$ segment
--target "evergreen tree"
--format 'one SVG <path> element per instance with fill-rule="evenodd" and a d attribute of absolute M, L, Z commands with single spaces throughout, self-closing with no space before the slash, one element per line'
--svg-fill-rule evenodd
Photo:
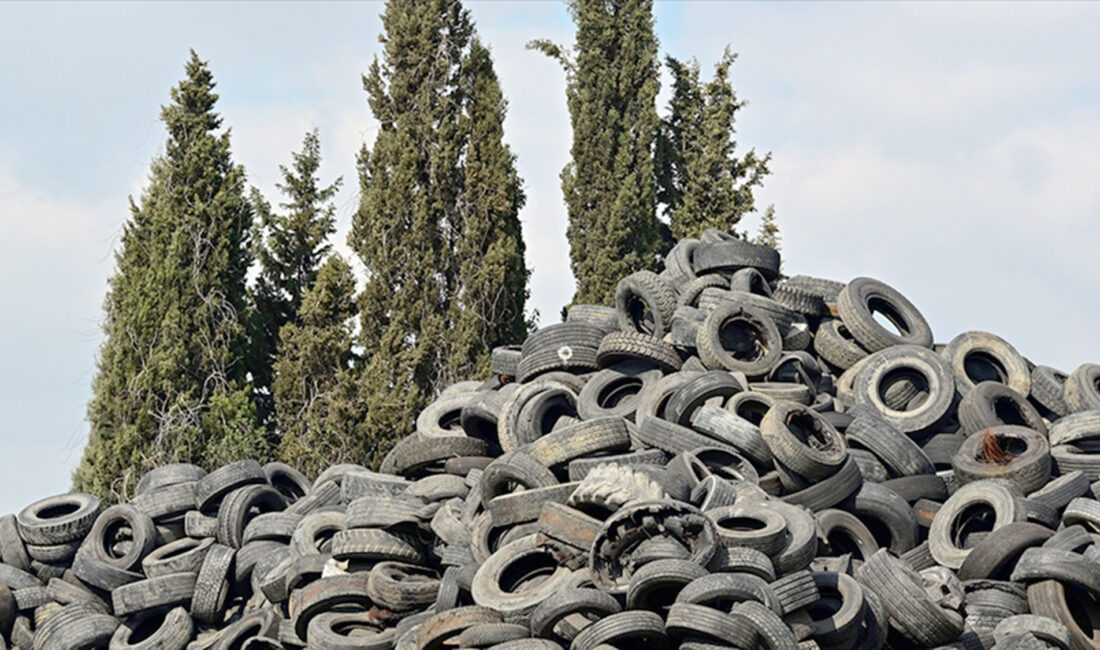
<path fill-rule="evenodd" d="M 767 246 L 777 251 L 781 251 L 781 239 L 778 225 L 775 218 L 775 210 L 774 205 L 769 205 L 762 216 L 759 226 L 758 233 L 754 239 L 753 243 Z"/>
<path fill-rule="evenodd" d="M 293 167 L 279 166 L 283 181 L 276 186 L 287 199 L 279 206 L 286 212 L 277 215 L 256 188 L 252 189 L 252 201 L 257 217 L 256 231 L 253 236 L 256 256 L 260 264 L 260 272 L 253 290 L 255 309 L 252 327 L 253 351 L 250 366 L 262 421 L 269 421 L 272 413 L 272 369 L 282 327 L 296 319 L 304 294 L 316 278 L 321 261 L 331 248 L 326 238 L 335 231 L 335 208 L 332 201 L 342 182 L 341 177 L 326 187 L 322 186 L 317 173 L 321 163 L 319 135 L 315 130 L 304 135 L 301 152 L 293 153 Z"/>
<path fill-rule="evenodd" d="M 561 62 L 567 74 L 567 100 L 573 130 L 572 161 L 561 171 L 562 187 L 568 212 L 571 267 L 577 284 L 574 303 L 612 303 L 618 280 L 634 271 L 654 266 L 663 244 L 656 209 L 654 150 L 659 122 L 656 109 L 659 66 L 651 0 L 568 0 L 577 28 L 574 59 L 559 46 L 541 40 L 529 44 Z"/>
<path fill-rule="evenodd" d="M 515 168 L 515 156 L 503 141 L 503 128 L 506 106 L 488 49 L 475 38 L 464 64 L 463 82 L 466 104 L 463 129 L 466 139 L 463 167 L 464 184 L 458 202 L 462 231 L 453 251 L 454 297 L 450 304 L 448 344 L 449 350 L 445 373 L 440 382 L 444 385 L 464 379 L 488 373 L 491 349 L 498 345 L 523 341 L 529 326 L 525 316 L 529 272 L 525 265 L 525 251 L 518 214 L 525 201 L 522 185 Z"/>
<path fill-rule="evenodd" d="M 672 75 L 673 89 L 668 108 L 668 115 L 662 121 L 657 147 L 657 178 L 660 189 L 659 196 L 674 239 L 697 237 L 708 227 L 733 232 L 743 215 L 755 211 L 753 191 L 769 172 L 770 152 L 760 158 L 753 149 L 741 157 L 737 157 L 734 125 L 737 113 L 747 103 L 737 98 L 729 79 L 729 70 L 737 56 L 727 50 L 716 66 L 714 79 L 702 84 L 698 62 L 685 63 L 667 56 L 666 63 Z"/>
<path fill-rule="evenodd" d="M 366 358 L 360 390 L 366 406 L 362 452 L 375 458 L 412 429 L 415 417 L 441 384 L 485 366 L 491 346 L 510 341 L 522 333 L 527 274 L 517 217 L 524 198 L 510 150 L 500 141 L 505 107 L 487 50 L 477 42 L 469 15 L 458 0 L 389 0 L 383 15 L 383 55 L 373 62 L 363 84 L 380 130 L 372 147 L 360 153 L 361 203 L 348 240 L 368 270 L 368 281 L 360 297 L 361 338 Z"/>
<path fill-rule="evenodd" d="M 314 476 L 332 463 L 360 462 L 357 430 L 362 409 L 354 376 L 353 329 L 355 281 L 350 266 L 337 255 L 331 255 L 315 273 L 316 277 L 302 296 L 295 318 L 281 328 L 273 389 L 280 442 L 278 454 L 282 460 Z"/>
<path fill-rule="evenodd" d="M 219 132 L 222 120 L 214 110 L 217 96 L 208 66 L 192 51 L 184 79 L 171 92 L 172 103 L 161 110 L 168 134 L 164 153 L 152 162 L 149 184 L 138 203 L 131 202 L 131 220 L 126 224 L 104 307 L 105 341 L 100 351 L 89 410 L 90 438 L 74 477 L 74 488 L 114 499 L 128 496 L 143 470 L 172 460 L 211 464 L 264 453 L 264 437 L 257 427 L 244 360 L 248 348 L 245 275 L 251 261 L 249 236 L 253 214 L 245 195 L 244 170 L 231 160 L 229 129 Z"/>

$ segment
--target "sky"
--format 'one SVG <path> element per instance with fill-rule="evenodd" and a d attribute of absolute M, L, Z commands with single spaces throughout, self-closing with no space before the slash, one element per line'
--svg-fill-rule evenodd
<path fill-rule="evenodd" d="M 924 313 L 939 342 L 971 329 L 1000 334 L 1033 361 L 1069 371 L 1086 362 L 1100 362 L 1100 275 L 1093 266 L 1100 237 L 1100 122 L 1100 3 L 782 3 L 656 2 L 655 12 L 662 55 L 697 59 L 708 76 L 726 45 L 740 55 L 730 75 L 739 96 L 749 102 L 738 117 L 738 149 L 773 152 L 772 174 L 757 193 L 758 205 L 774 204 L 783 239 L 784 270 L 845 281 L 858 276 L 876 277 L 899 289 Z M 152 159 L 164 149 L 165 133 L 158 116 L 193 47 L 213 70 L 225 125 L 231 127 L 234 157 L 271 201 L 279 170 L 312 127 L 321 132 L 323 181 L 342 176 L 335 249 L 352 258 L 344 240 L 356 205 L 355 154 L 376 132 L 360 79 L 378 49 L 380 3 L 0 3 L 0 276 L 0 513 L 17 511 L 37 499 L 65 491 L 87 437 L 85 410 L 100 342 L 101 307 L 130 198 L 140 196 Z M 563 2 L 467 2 L 480 36 L 491 47 L 509 110 L 504 137 L 516 154 L 528 197 L 522 218 L 532 276 L 530 305 L 550 324 L 573 293 L 558 173 L 568 160 L 571 137 L 563 73 L 556 63 L 523 47 L 533 37 L 572 45 L 574 27 Z"/>

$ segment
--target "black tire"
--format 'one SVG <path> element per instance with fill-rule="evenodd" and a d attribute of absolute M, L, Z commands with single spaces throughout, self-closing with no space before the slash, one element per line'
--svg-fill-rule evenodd
<path fill-rule="evenodd" d="M 619 329 L 618 320 L 618 315 L 615 308 L 603 305 L 583 304 L 574 304 L 568 308 L 565 322 L 592 326 L 604 333 L 610 333 Z"/>
<path fill-rule="evenodd" d="M 16 517 L 20 537 L 28 544 L 43 545 L 57 545 L 82 539 L 89 533 L 100 511 L 100 500 L 89 494 L 67 494 L 42 499 L 24 508 Z"/>
<path fill-rule="evenodd" d="M 986 480 L 967 484 L 961 487 L 944 503 L 933 522 L 929 532 L 929 544 L 932 555 L 938 563 L 949 568 L 958 569 L 972 552 L 972 548 L 964 548 L 967 526 L 974 527 L 978 530 L 995 530 L 1007 524 L 1024 519 L 1024 511 L 1008 488 L 995 481 Z M 988 518 L 987 513 L 992 513 L 992 522 Z"/>
<path fill-rule="evenodd" d="M 998 426 L 971 434 L 960 447 L 953 460 L 954 473 L 962 485 L 987 478 L 1010 479 L 1018 483 L 1025 493 L 1036 491 L 1049 482 L 1051 471 L 1050 447 L 1045 435 L 1029 428 L 1018 426 Z"/>
<path fill-rule="evenodd" d="M 734 272 L 729 279 L 729 290 L 741 292 L 750 293 L 768 298 L 772 298 L 772 289 L 767 280 L 760 272 L 752 268 L 745 268 Z"/>
<path fill-rule="evenodd" d="M 1052 420 L 1068 415 L 1071 411 L 1064 398 L 1065 384 L 1069 377 L 1067 374 L 1048 366 L 1036 366 L 1031 372 L 1031 388 L 1030 397 L 1035 402 L 1049 415 Z"/>
<path fill-rule="evenodd" d="M 814 513 L 819 544 L 819 555 L 827 549 L 833 556 L 839 556 L 849 552 L 854 559 L 865 561 L 879 550 L 879 544 L 871 532 L 861 520 L 852 514 L 838 509 L 826 509 Z"/>
<path fill-rule="evenodd" d="M 569 616 L 576 614 L 600 618 L 619 613 L 622 607 L 615 598 L 596 589 L 582 588 L 574 588 L 556 592 L 540 603 L 531 614 L 529 626 L 533 636 L 565 642 L 571 641 L 578 632 L 566 624 L 559 631 L 558 626 Z"/>
<path fill-rule="evenodd" d="M 248 485 L 233 491 L 225 497 L 219 507 L 218 518 L 217 542 L 235 548 L 239 548 L 243 545 L 244 530 L 251 518 L 258 514 L 281 511 L 287 506 L 283 497 L 275 488 L 265 485 Z"/>
<path fill-rule="evenodd" d="M 704 289 L 711 288 L 716 288 L 728 291 L 731 287 L 729 279 L 722 275 L 718 274 L 709 274 L 697 277 L 689 282 L 679 287 L 677 302 L 678 307 L 688 306 L 693 307 L 697 306 L 698 297 Z"/>
<path fill-rule="evenodd" d="M 977 384 L 960 401 L 957 411 L 957 417 L 964 432 L 975 433 L 991 427 L 1006 425 L 1015 425 L 1032 429 L 1046 436 L 1047 428 L 1038 410 L 1022 395 L 1006 385 L 996 382 L 988 381 Z"/>
<path fill-rule="evenodd" d="M 181 483 L 193 483 L 203 478 L 207 472 L 202 468 L 192 464 L 182 463 L 175 463 L 154 468 L 145 473 L 139 480 L 135 491 L 138 495 L 143 494 Z"/>
<path fill-rule="evenodd" d="M 694 238 L 685 238 L 680 240 L 674 245 L 665 258 L 665 271 L 678 287 L 688 283 L 696 277 L 693 264 L 694 253 L 700 242 Z"/>
<path fill-rule="evenodd" d="M 964 625 L 962 617 L 955 612 L 943 609 L 926 594 L 918 574 L 891 556 L 886 549 L 882 549 L 861 566 L 857 574 L 858 579 L 879 595 L 889 615 L 892 627 L 907 638 L 925 647 L 935 647 L 954 641 L 962 634 Z"/>
<path fill-rule="evenodd" d="M 553 473 L 544 465 L 523 451 L 514 451 L 503 455 L 492 462 L 483 472 L 480 483 L 483 503 L 488 503 L 493 499 L 518 487 L 529 489 L 554 485 L 558 482 Z"/>
<path fill-rule="evenodd" d="M 146 556 L 141 563 L 143 571 L 147 577 L 152 578 L 178 573 L 197 573 L 200 569 L 206 554 L 214 543 L 212 538 L 197 539 L 186 537 L 157 548 Z"/>
<path fill-rule="evenodd" d="M 438 574 L 430 568 L 401 562 L 385 561 L 374 565 L 371 569 L 368 584 L 368 590 L 373 601 L 390 610 L 403 612 L 426 607 L 436 600 L 440 585 Z"/>
<path fill-rule="evenodd" d="M 1073 499 L 1089 495 L 1090 482 L 1088 477 L 1081 472 L 1075 471 L 1060 476 L 1038 490 L 1028 494 L 1028 499 L 1043 503 L 1057 511 L 1063 510 Z"/>
<path fill-rule="evenodd" d="M 903 498 L 880 484 L 865 483 L 850 502 L 844 508 L 856 516 L 875 534 L 879 546 L 900 555 L 917 545 L 920 540 L 920 534 L 918 524 L 912 508 Z"/>
<path fill-rule="evenodd" d="M 395 445 L 382 461 L 379 472 L 414 476 L 418 471 L 435 464 L 441 464 L 452 457 L 485 455 L 489 448 L 485 441 L 463 435 L 457 435 L 434 438 L 428 438 L 413 434 Z"/>
<path fill-rule="evenodd" d="M 870 352 L 874 352 L 898 345 L 913 345 L 931 349 L 933 341 L 932 332 L 927 322 L 913 304 L 898 291 L 880 281 L 871 278 L 861 277 L 849 282 L 837 297 L 837 307 L 840 317 L 858 343 Z M 878 323 L 873 315 L 877 312 L 886 317 L 897 329 L 899 333 L 891 332 Z"/>
<path fill-rule="evenodd" d="M 114 590 L 111 594 L 113 610 L 116 616 L 123 616 L 157 608 L 189 604 L 195 592 L 196 580 L 196 573 L 176 573 L 143 580 L 124 585 Z"/>
<path fill-rule="evenodd" d="M 109 646 L 110 650 L 183 650 L 191 639 L 194 632 L 194 625 L 191 617 L 184 607 L 176 607 L 166 613 L 154 611 L 130 617 L 119 626 L 110 640 Z"/>
<path fill-rule="evenodd" d="M 634 452 L 587 458 L 578 458 L 571 461 L 568 466 L 568 480 L 573 481 L 581 481 L 593 470 L 600 465 L 609 464 L 631 467 L 638 465 L 647 465 L 659 467 L 664 466 L 669 458 L 668 454 L 658 449 L 649 449 Z"/>
<path fill-rule="evenodd" d="M 306 639 L 308 635 L 308 627 L 311 620 L 324 611 L 338 611 L 342 607 L 368 607 L 372 606 L 367 586 L 369 574 L 361 573 L 352 573 L 325 577 L 312 583 L 305 588 L 299 589 L 292 593 L 288 605 L 288 612 L 299 638 Z M 494 617 L 496 622 L 500 618 Z"/>
<path fill-rule="evenodd" d="M 565 463 L 575 458 L 601 452 L 624 451 L 632 443 L 624 419 L 612 417 L 585 421 L 557 430 L 529 444 L 525 450 L 531 457 L 548 467 Z"/>
<path fill-rule="evenodd" d="M 631 274 L 621 280 L 616 287 L 615 300 L 619 329 L 625 331 L 634 331 L 660 339 L 667 333 L 671 322 L 672 315 L 676 307 L 676 294 L 659 276 L 651 271 L 642 270 Z"/>
<path fill-rule="evenodd" d="M 859 408 L 852 411 L 854 418 L 845 430 L 845 439 L 852 448 L 870 450 L 889 469 L 893 478 L 917 475 L 932 475 L 935 471 L 934 465 L 917 444 L 872 409 Z"/>
<path fill-rule="evenodd" d="M 787 308 L 807 316 L 816 317 L 820 316 L 826 311 L 825 300 L 819 294 L 794 284 L 784 282 L 778 285 L 772 295 L 773 299 Z"/>
<path fill-rule="evenodd" d="M 698 564 L 687 560 L 666 559 L 650 562 L 641 567 L 632 575 L 626 595 L 626 605 L 628 609 L 653 611 L 662 614 L 676 601 L 680 590 L 693 581 L 707 575 L 707 570 Z"/>
<path fill-rule="evenodd" d="M 224 496 L 236 489 L 251 484 L 267 484 L 267 477 L 261 465 L 256 460 L 243 460 L 225 465 L 208 474 L 195 484 L 195 500 L 197 507 L 200 511 L 207 512 L 217 505 Z"/>
<path fill-rule="evenodd" d="M 972 548 L 957 572 L 961 580 L 989 579 L 1000 580 L 1007 580 L 1020 555 L 1028 548 L 1041 545 L 1054 535 L 1054 531 L 1031 522 L 1012 522 L 990 533 Z"/>
<path fill-rule="evenodd" d="M 527 623 L 531 613 L 538 605 L 564 586 L 571 577 L 572 570 L 558 564 L 549 548 L 538 545 L 536 536 L 531 535 L 514 541 L 499 548 L 483 563 L 478 567 L 471 586 L 471 594 L 476 604 L 500 613 L 506 622 Z"/>
<path fill-rule="evenodd" d="M 817 601 L 821 596 L 810 570 L 802 570 L 787 574 L 772 582 L 770 586 L 776 597 L 780 609 L 780 613 L 786 615 L 803 608 Z"/>
<path fill-rule="evenodd" d="M 910 345 L 899 345 L 875 353 L 868 357 L 854 378 L 853 389 L 856 404 L 869 406 L 875 409 L 903 433 L 910 434 L 923 431 L 934 425 L 948 412 L 954 401 L 955 396 L 954 375 L 942 358 L 927 348 Z M 903 410 L 892 409 L 885 402 L 883 397 L 892 386 L 901 382 L 915 383 L 927 395 L 921 402 Z"/>
<path fill-rule="evenodd" d="M 631 418 L 637 408 L 641 393 L 648 384 L 653 384 L 662 377 L 661 371 L 652 367 L 649 363 L 642 361 L 627 361 L 599 371 L 589 379 L 577 397 L 577 413 L 582 420 L 591 420 L 602 417 L 612 417 Z"/>
<path fill-rule="evenodd" d="M 282 495 L 287 504 L 291 504 L 308 494 L 312 488 L 312 483 L 306 476 L 296 469 L 284 463 L 278 462 L 269 462 L 262 467 L 267 479 L 268 483 Z"/>
<path fill-rule="evenodd" d="M 699 374 L 681 385 L 669 398 L 665 408 L 665 419 L 683 426 L 690 426 L 699 408 L 706 403 L 721 405 L 731 396 L 747 388 L 740 381 L 728 372 L 717 370 Z"/>
<path fill-rule="evenodd" d="M 782 353 L 782 341 L 777 326 L 768 316 L 757 310 L 730 303 L 715 308 L 707 317 L 697 334 L 697 346 L 700 357 L 706 367 L 713 370 L 726 370 L 743 372 L 750 377 L 764 377 L 779 359 Z"/>
<path fill-rule="evenodd" d="M 758 469 L 770 469 L 773 463 L 772 452 L 768 447 L 758 426 L 728 410 L 705 403 L 696 413 L 692 428 L 725 445 L 729 445 L 742 453 L 754 463 Z M 740 392 L 739 396 L 748 395 Z"/>
<path fill-rule="evenodd" d="M 545 379 L 540 379 L 534 383 L 521 385 L 507 398 L 501 407 L 497 420 L 498 424 L 497 437 L 503 452 L 511 452 L 550 432 L 560 418 L 577 415 L 576 399 L 578 391 L 562 383 Z"/>
<path fill-rule="evenodd" d="M 1100 364 L 1087 363 L 1078 367 L 1069 377 L 1066 381 L 1063 397 L 1071 412 L 1077 412 L 1100 409 Z"/>
<path fill-rule="evenodd" d="M 682 362 L 675 349 L 664 341 L 636 332 L 625 331 L 610 333 L 603 338 L 597 352 L 597 363 L 604 368 L 626 361 L 644 361 L 665 372 L 674 372 L 680 369 Z"/>
<path fill-rule="evenodd" d="M 909 503 L 913 503 L 921 499 L 943 502 L 949 497 L 947 487 L 942 478 L 934 474 L 921 474 L 919 475 L 905 476 L 884 481 L 882 485 L 896 493 Z"/>
<path fill-rule="evenodd" d="M 953 368 L 959 393 L 965 395 L 978 384 L 987 381 L 991 381 L 1006 385 L 1018 393 L 1025 396 L 1029 394 L 1031 387 L 1031 373 L 1025 360 L 1013 346 L 1001 338 L 987 332 L 969 331 L 958 335 L 950 341 L 941 354 Z"/>
<path fill-rule="evenodd" d="M 853 457 L 849 456 L 848 460 L 832 475 L 822 480 L 817 481 L 800 490 L 788 493 L 782 497 L 784 503 L 801 506 L 815 512 L 836 506 L 859 490 L 864 483 L 859 467 Z"/>
<path fill-rule="evenodd" d="M 694 250 L 693 265 L 696 275 L 711 272 L 729 273 L 745 268 L 757 269 L 769 282 L 779 276 L 780 254 L 770 247 L 755 244 L 739 239 L 723 240 L 725 241 L 700 243 Z"/>
<path fill-rule="evenodd" d="M 190 604 L 190 613 L 195 620 L 209 624 L 213 623 L 222 615 L 222 611 L 229 589 L 234 567 L 235 551 L 228 547 L 216 543 L 207 551 L 194 582 L 194 589 Z"/>
<path fill-rule="evenodd" d="M 790 402 L 778 402 L 768 412 L 761 422 L 760 427 L 764 439 L 775 458 L 796 473 L 810 479 L 820 480 L 836 473 L 847 458 L 847 447 L 842 436 L 820 415 L 804 406 Z"/>
<path fill-rule="evenodd" d="M 521 346 L 511 345 L 509 346 L 499 346 L 494 348 L 491 352 L 491 372 L 496 375 L 511 377 L 515 377 L 518 371 L 518 363 L 521 356 Z"/>

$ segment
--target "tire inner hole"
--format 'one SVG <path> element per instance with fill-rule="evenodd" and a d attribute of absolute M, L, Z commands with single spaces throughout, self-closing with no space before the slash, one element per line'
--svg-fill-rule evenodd
<path fill-rule="evenodd" d="M 740 417 L 755 425 L 759 426 L 765 416 L 770 409 L 770 405 L 762 400 L 749 397 L 741 400 L 736 407 L 736 414 Z"/>
<path fill-rule="evenodd" d="M 566 416 L 572 417 L 577 415 L 574 404 L 567 399 L 564 394 L 557 394 L 544 402 L 542 415 L 537 419 L 539 425 L 540 431 L 543 435 L 553 430 L 559 419 Z"/>
<path fill-rule="evenodd" d="M 889 548 L 893 540 L 893 535 L 888 526 L 876 516 L 868 516 L 865 518 L 861 517 L 861 521 L 865 525 L 880 548 Z"/>
<path fill-rule="evenodd" d="M 461 424 L 461 409 L 453 409 L 455 410 L 448 411 L 439 418 L 439 427 L 444 430 L 458 431 L 462 429 Z"/>
<path fill-rule="evenodd" d="M 643 382 L 639 377 L 625 376 L 610 382 L 599 392 L 597 399 L 598 405 L 604 409 L 612 409 L 622 405 L 639 394 L 643 386 Z"/>
<path fill-rule="evenodd" d="M 968 537 L 975 533 L 987 533 L 993 530 L 996 517 L 995 511 L 989 504 L 980 502 L 972 504 L 964 508 L 955 518 L 951 525 L 950 530 L 951 541 L 956 548 L 969 548 Z"/>
<path fill-rule="evenodd" d="M 724 529 L 737 532 L 751 532 L 766 529 L 767 523 L 756 518 L 745 516 L 732 516 L 722 518 L 717 521 L 717 525 Z"/>
<path fill-rule="evenodd" d="M 981 351 L 974 351 L 967 354 L 963 361 L 964 371 L 967 377 L 975 384 L 985 381 L 995 381 L 1001 383 L 1006 383 L 1008 378 L 1008 372 L 1001 361 L 987 352 Z"/>
<path fill-rule="evenodd" d="M 137 645 L 151 638 L 160 629 L 163 618 L 154 614 L 140 617 L 136 625 L 131 627 L 132 632 L 129 637 L 128 644 L 132 646 Z"/>
<path fill-rule="evenodd" d="M 539 551 L 520 558 L 508 565 L 501 573 L 498 584 L 505 593 L 515 593 L 532 589 L 541 584 L 558 570 L 559 566 L 556 560 L 547 552 Z"/>
<path fill-rule="evenodd" d="M 655 330 L 655 317 L 647 302 L 636 295 L 631 295 L 626 302 L 626 310 L 631 323 L 637 331 L 646 334 L 652 334 Z"/>
<path fill-rule="evenodd" d="M 1001 465 L 1008 464 L 1016 457 L 1026 452 L 1028 447 L 1026 441 L 1017 437 L 994 433 L 990 430 L 986 430 L 982 437 L 982 443 L 974 460 L 986 463 Z"/>
<path fill-rule="evenodd" d="M 900 367 L 891 370 L 885 373 L 879 383 L 878 390 L 878 395 L 881 401 L 894 411 L 911 411 L 920 408 L 928 399 L 931 394 L 931 388 L 928 380 L 923 374 L 912 368 Z M 913 396 L 899 403 L 899 395 L 910 395 Z"/>
<path fill-rule="evenodd" d="M 49 506 L 38 511 L 37 516 L 41 519 L 50 519 L 63 517 L 76 512 L 80 509 L 80 505 L 72 502 L 67 502 Z"/>
<path fill-rule="evenodd" d="M 904 337 L 911 334 L 911 328 L 893 304 L 886 299 L 878 296 L 873 296 L 867 300 L 867 306 L 876 322 L 882 327 L 888 331 Z"/>
<path fill-rule="evenodd" d="M 123 548 L 128 549 L 132 546 L 124 543 L 133 541 L 133 533 L 127 521 L 123 520 L 119 520 L 112 523 L 106 527 L 102 539 L 105 542 L 103 550 L 107 551 L 113 558 L 119 559 L 125 556 L 125 552 L 120 552 Z"/>
<path fill-rule="evenodd" d="M 1065 600 L 1073 620 L 1083 633 L 1085 637 L 1095 642 L 1100 641 L 1100 602 L 1089 592 L 1067 583 L 1062 583 L 1065 593 Z"/>
<path fill-rule="evenodd" d="M 836 445 L 835 437 L 828 434 L 819 420 L 807 413 L 797 412 L 788 416 L 786 426 L 798 440 L 812 449 L 819 451 L 834 449 Z"/>
<path fill-rule="evenodd" d="M 1009 396 L 999 396 L 994 401 L 993 405 L 995 415 L 999 421 L 1011 425 L 1029 426 L 1029 423 L 1020 404 L 1016 400 Z"/>
<path fill-rule="evenodd" d="M 766 344 L 767 340 L 763 330 L 758 323 L 744 316 L 739 315 L 729 318 L 721 324 L 718 333 L 720 346 L 738 361 L 751 362 L 762 358 L 767 352 Z"/>
<path fill-rule="evenodd" d="M 851 531 L 843 528 L 835 528 L 827 534 L 826 540 L 834 555 L 838 557 L 847 554 L 851 554 L 854 559 L 858 559 L 865 560 L 866 558 L 861 546 Z"/>
<path fill-rule="evenodd" d="M 844 600 L 839 591 L 826 587 L 820 589 L 820 596 L 818 600 L 805 607 L 806 612 L 813 621 L 818 622 L 826 620 L 833 617 L 842 608 Z"/>

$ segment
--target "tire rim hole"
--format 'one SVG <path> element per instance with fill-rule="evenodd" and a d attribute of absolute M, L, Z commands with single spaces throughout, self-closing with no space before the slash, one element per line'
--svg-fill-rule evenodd
<path fill-rule="evenodd" d="M 962 510 L 952 523 L 950 530 L 952 543 L 957 548 L 969 548 L 971 545 L 967 538 L 976 533 L 987 533 L 993 530 L 996 517 L 996 513 L 990 505 L 983 502 L 972 504 Z"/>
<path fill-rule="evenodd" d="M 653 334 L 655 331 L 655 317 L 653 312 L 645 301 L 636 295 L 631 295 L 626 302 L 626 310 L 632 325 L 639 332 L 645 334 Z"/>
<path fill-rule="evenodd" d="M 627 376 L 608 383 L 598 394 L 597 403 L 602 409 L 613 409 L 622 405 L 639 394 L 643 386 L 643 382 L 640 378 Z"/>
<path fill-rule="evenodd" d="M 49 506 L 40 510 L 37 514 L 38 518 L 43 519 L 51 519 L 63 517 L 74 513 L 80 510 L 80 504 L 68 502 L 58 504 Z"/>
<path fill-rule="evenodd" d="M 271 481 L 272 486 L 281 494 L 289 500 L 295 501 L 305 496 L 305 491 L 299 484 L 283 474 L 276 474 Z"/>
<path fill-rule="evenodd" d="M 995 381 L 1001 383 L 1007 383 L 1008 373 L 1002 362 L 991 354 L 983 351 L 975 351 L 968 354 L 964 357 L 963 364 L 965 375 L 975 384 L 985 381 Z"/>
<path fill-rule="evenodd" d="M 877 324 L 885 330 L 901 337 L 905 337 L 911 335 L 911 328 L 893 304 L 884 298 L 875 296 L 868 299 L 867 306 Z"/>
<path fill-rule="evenodd" d="M 1009 396 L 999 396 L 994 401 L 993 407 L 995 415 L 999 421 L 1009 425 L 1016 425 L 1029 427 L 1030 425 L 1021 406 L 1016 400 Z"/>
<path fill-rule="evenodd" d="M 736 414 L 743 419 L 757 426 L 759 426 L 765 416 L 770 409 L 770 405 L 762 400 L 750 397 L 742 400 L 736 405 Z"/>
<path fill-rule="evenodd" d="M 852 532 L 843 528 L 835 528 L 827 534 L 826 540 L 834 556 L 838 557 L 849 553 L 855 559 L 865 560 L 866 558 L 860 543 Z"/>
<path fill-rule="evenodd" d="M 1026 452 L 1028 447 L 1026 441 L 1015 436 L 994 433 L 990 430 L 986 430 L 983 434 L 982 442 L 975 460 L 986 463 L 998 465 L 1007 465 L 1016 457 Z"/>
<path fill-rule="evenodd" d="M 893 536 L 889 527 L 877 517 L 873 516 L 868 516 L 864 519 L 861 515 L 861 520 L 871 534 L 880 548 L 889 548 L 893 540 Z"/>
<path fill-rule="evenodd" d="M 575 417 L 577 414 L 574 405 L 564 395 L 558 394 L 553 397 L 548 399 L 544 402 L 542 415 L 537 419 L 539 430 L 542 435 L 551 432 L 556 425 L 559 419 L 563 417 Z"/>
<path fill-rule="evenodd" d="M 505 593 L 515 593 L 535 588 L 556 572 L 559 568 L 557 561 L 545 552 L 537 552 L 518 559 L 512 563 L 501 572 L 498 584 Z"/>
<path fill-rule="evenodd" d="M 743 316 L 736 316 L 723 322 L 718 331 L 719 341 L 722 348 L 738 361 L 749 362 L 757 361 L 767 353 L 767 339 L 760 325 L 754 321 Z"/>
<path fill-rule="evenodd" d="M 803 444 L 817 451 L 825 451 L 835 449 L 837 440 L 826 431 L 818 419 L 804 412 L 796 412 L 788 417 L 786 425 L 793 435 Z"/>
<path fill-rule="evenodd" d="M 456 409 L 447 412 L 440 417 L 439 422 L 439 427 L 444 430 L 451 431 L 462 431 L 461 420 L 461 409 Z"/>
<path fill-rule="evenodd" d="M 890 370 L 884 374 L 879 382 L 877 391 L 879 399 L 891 410 L 903 412 L 917 410 L 927 402 L 931 394 L 928 378 L 915 369 L 907 367 L 898 367 Z"/>
<path fill-rule="evenodd" d="M 818 600 L 805 607 L 806 612 L 814 622 L 821 622 L 832 618 L 841 610 L 844 600 L 840 593 L 834 589 L 822 588 L 820 591 L 820 596 Z"/>
<path fill-rule="evenodd" d="M 102 540 L 104 542 L 102 550 L 115 559 L 120 559 L 126 556 L 126 552 L 117 552 L 118 549 L 131 547 L 125 542 L 134 542 L 133 533 L 131 528 L 126 520 L 119 520 L 110 524 L 105 528 Z"/>
<path fill-rule="evenodd" d="M 161 629 L 161 621 L 157 615 L 148 615 L 140 618 L 136 626 L 131 627 L 132 631 L 128 640 L 128 645 L 137 645 L 153 637 Z"/>
<path fill-rule="evenodd" d="M 1086 591 L 1068 583 L 1062 583 L 1065 594 L 1065 601 L 1074 623 L 1083 632 L 1085 637 L 1095 641 L 1099 640 L 1100 624 L 1100 604 L 1094 596 Z"/>
<path fill-rule="evenodd" d="M 730 531 L 739 532 L 751 532 L 763 530 L 767 527 L 767 522 L 750 516 L 741 515 L 743 516 L 733 516 L 721 518 L 717 521 L 717 525 L 722 528 Z"/>

